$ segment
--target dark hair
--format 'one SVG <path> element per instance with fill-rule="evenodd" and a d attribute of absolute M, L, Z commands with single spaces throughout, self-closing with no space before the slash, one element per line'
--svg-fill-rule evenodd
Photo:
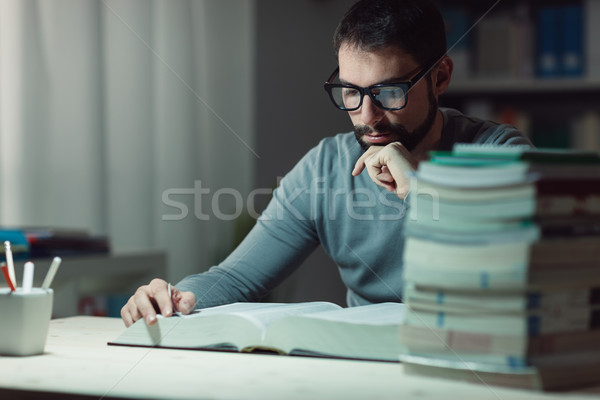
<path fill-rule="evenodd" d="M 336 58 L 342 44 L 345 43 L 366 51 L 378 50 L 388 46 L 395 46 L 413 56 L 420 65 L 425 66 L 436 62 L 446 54 L 446 46 L 445 25 L 439 9 L 431 2 L 427 0 L 360 0 L 348 10 L 339 24 L 334 34 L 333 42 Z"/>

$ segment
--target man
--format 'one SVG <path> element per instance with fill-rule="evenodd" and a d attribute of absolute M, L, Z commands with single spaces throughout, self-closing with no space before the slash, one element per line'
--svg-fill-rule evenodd
<path fill-rule="evenodd" d="M 206 307 L 238 301 L 257 301 L 287 277 L 320 244 L 338 265 L 342 279 L 348 288 L 347 301 L 349 306 L 387 301 L 402 301 L 403 221 L 407 211 L 405 200 L 410 190 L 405 173 L 416 168 L 432 149 L 450 149 L 455 142 L 506 144 L 530 144 L 528 140 L 513 127 L 467 117 L 454 110 L 438 109 L 438 98 L 448 88 L 454 64 L 446 54 L 446 43 L 443 20 L 437 8 L 426 0 L 361 0 L 346 13 L 335 33 L 334 44 L 339 66 L 325 86 L 335 106 L 349 113 L 356 131 L 327 138 L 309 152 L 282 180 L 271 201 L 248 236 L 226 260 L 204 273 L 186 277 L 173 288 L 163 280 L 155 279 L 148 285 L 140 287 L 123 308 L 121 314 L 126 326 L 141 318 L 151 325 L 157 320 L 155 308 L 168 317 L 174 310 L 187 313 L 196 307 Z"/>

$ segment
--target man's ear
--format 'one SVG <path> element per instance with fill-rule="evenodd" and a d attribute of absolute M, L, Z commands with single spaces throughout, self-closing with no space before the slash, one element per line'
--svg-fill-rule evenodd
<path fill-rule="evenodd" d="M 446 55 L 439 62 L 435 70 L 434 75 L 434 90 L 437 96 L 443 94 L 446 90 L 450 82 L 453 69 L 453 62 L 450 57 Z"/>

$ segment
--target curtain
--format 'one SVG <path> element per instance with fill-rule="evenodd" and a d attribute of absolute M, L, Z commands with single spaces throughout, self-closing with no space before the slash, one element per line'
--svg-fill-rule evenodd
<path fill-rule="evenodd" d="M 169 280 L 207 268 L 229 249 L 235 219 L 217 216 L 238 216 L 238 204 L 225 196 L 214 201 L 214 194 L 223 187 L 244 196 L 251 190 L 254 163 L 258 156 L 253 149 L 253 13 L 253 1 L 160 0 L 1 0 L 0 5 L 0 226 L 21 226 L 37 225 L 88 229 L 91 233 L 109 235 L 114 252 L 166 249 L 169 259 Z M 211 193 L 200 196 L 199 183 Z"/>

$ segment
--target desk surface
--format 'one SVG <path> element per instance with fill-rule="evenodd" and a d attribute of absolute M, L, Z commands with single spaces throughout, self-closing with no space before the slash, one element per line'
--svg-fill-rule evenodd
<path fill-rule="evenodd" d="M 267 355 L 122 347 L 105 345 L 107 341 L 115 338 L 125 328 L 120 319 L 89 317 L 73 317 L 52 320 L 45 354 L 29 357 L 0 357 L 0 398 L 104 398 L 235 399 L 239 398 L 282 399 L 445 399 L 452 398 L 485 400 L 582 399 L 600 398 L 599 392 L 584 394 L 547 394 L 416 377 L 404 376 L 401 364 Z"/>

